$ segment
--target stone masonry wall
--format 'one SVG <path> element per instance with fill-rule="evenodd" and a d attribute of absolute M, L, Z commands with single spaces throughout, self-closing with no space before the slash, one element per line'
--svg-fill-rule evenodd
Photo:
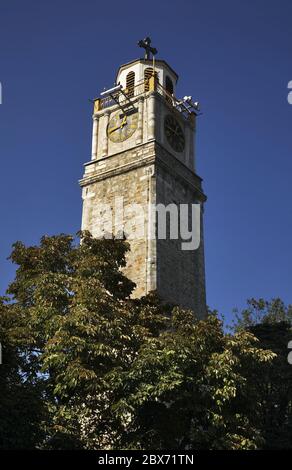
<path fill-rule="evenodd" d="M 195 310 L 199 316 L 204 316 L 206 311 L 203 233 L 200 248 L 195 251 L 182 251 L 181 246 L 182 240 L 153 240 L 149 239 L 150 215 L 149 204 L 163 203 L 190 204 L 197 202 L 204 202 L 205 198 L 201 188 L 201 180 L 195 173 L 158 144 L 153 141 L 109 157 L 93 161 L 85 165 L 85 173 L 81 183 L 83 190 L 83 206 L 82 229 L 90 231 L 94 237 L 110 232 L 117 233 L 120 229 L 121 210 L 116 198 L 123 198 L 124 207 L 133 203 L 140 204 L 143 208 L 142 213 L 135 217 L 136 225 L 130 226 L 134 216 L 132 212 L 122 214 L 125 233 L 139 233 L 138 239 L 130 239 L 131 251 L 128 255 L 125 274 L 137 284 L 133 296 L 138 297 L 156 289 L 163 300 Z M 111 216 L 107 217 L 106 205 L 111 207 Z"/>
<path fill-rule="evenodd" d="M 153 176 L 154 148 L 153 144 L 147 144 L 104 159 L 93 162 L 86 168 L 84 177 L 81 183 L 83 187 L 83 205 L 82 230 L 88 230 L 97 237 L 110 232 L 117 234 L 121 227 L 127 236 L 132 233 L 133 239 L 129 239 L 131 250 L 128 254 L 125 274 L 136 283 L 137 287 L 134 292 L 134 297 L 139 297 L 156 288 L 156 271 L 155 240 L 148 240 L 148 218 L 149 212 L 148 208 L 149 202 L 154 201 L 154 195 L 155 186 Z M 139 209 L 129 205 L 134 203 L 140 205 Z M 122 215 L 121 202 L 125 210 Z M 121 225 L 121 217 L 123 220 L 124 226 Z M 111 208 L 111 213 L 106 209 Z M 133 224 L 133 214 L 135 223 Z"/>
<path fill-rule="evenodd" d="M 196 250 L 183 250 L 181 237 L 177 240 L 171 240 L 169 237 L 165 240 L 157 240 L 157 284 L 158 290 L 161 296 L 171 302 L 193 310 L 199 317 L 203 317 L 206 313 L 205 273 L 204 256 L 203 221 L 203 212 L 201 209 L 201 219 L 200 224 L 201 234 L 200 247 Z M 161 148 L 157 150 L 156 183 L 156 192 L 157 202 L 165 205 L 174 204 L 178 205 L 187 203 L 189 211 L 189 227 L 191 230 L 191 204 L 200 202 L 202 208 L 205 198 L 201 189 L 201 183 L 196 175 L 171 156 L 172 155 Z"/>

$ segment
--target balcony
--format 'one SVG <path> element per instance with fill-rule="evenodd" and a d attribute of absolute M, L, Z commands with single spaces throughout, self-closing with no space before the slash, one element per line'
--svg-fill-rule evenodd
<path fill-rule="evenodd" d="M 137 97 L 144 95 L 149 92 L 156 91 L 159 95 L 163 96 L 170 106 L 177 108 L 179 101 L 171 94 L 157 81 L 156 77 L 152 76 L 150 79 L 142 80 L 132 87 L 118 92 L 113 95 L 98 99 L 94 100 L 94 113 L 98 112 L 102 110 L 119 104 L 126 107 L 133 102 L 135 102 Z"/>

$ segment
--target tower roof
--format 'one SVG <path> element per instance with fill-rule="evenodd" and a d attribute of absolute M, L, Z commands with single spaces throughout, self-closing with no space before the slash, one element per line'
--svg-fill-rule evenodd
<path fill-rule="evenodd" d="M 133 65 L 138 63 L 142 63 L 146 65 L 152 66 L 153 65 L 153 61 L 154 60 L 150 59 L 139 58 L 124 64 L 120 66 L 116 75 L 116 81 L 121 71 L 128 68 Z M 155 64 L 168 68 L 171 73 L 176 77 L 176 81 L 177 81 L 179 77 L 178 75 L 166 61 L 158 59 L 155 59 Z"/>

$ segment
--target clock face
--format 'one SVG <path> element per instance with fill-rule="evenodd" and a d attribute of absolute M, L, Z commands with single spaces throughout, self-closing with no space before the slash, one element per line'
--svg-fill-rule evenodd
<path fill-rule="evenodd" d="M 171 147 L 177 152 L 181 152 L 184 150 L 185 144 L 185 139 L 183 131 L 180 125 L 176 119 L 175 118 L 175 117 L 169 114 L 165 118 L 164 122 L 164 126 L 165 134 L 167 138 L 167 140 Z"/>
<path fill-rule="evenodd" d="M 138 113 L 137 111 L 133 113 L 129 114 L 124 114 L 119 110 L 110 120 L 107 129 L 107 133 L 108 137 L 111 141 L 116 143 L 124 141 L 133 135 L 137 128 L 138 120 Z"/>

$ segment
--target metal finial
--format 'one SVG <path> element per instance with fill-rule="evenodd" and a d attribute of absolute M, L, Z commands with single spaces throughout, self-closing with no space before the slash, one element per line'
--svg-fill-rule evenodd
<path fill-rule="evenodd" d="M 153 47 L 151 47 L 151 39 L 150 37 L 146 37 L 144 40 L 140 40 L 138 43 L 138 46 L 145 49 L 145 54 L 144 58 L 147 60 L 150 60 L 151 58 L 151 53 L 153 56 L 157 54 L 157 49 Z"/>

